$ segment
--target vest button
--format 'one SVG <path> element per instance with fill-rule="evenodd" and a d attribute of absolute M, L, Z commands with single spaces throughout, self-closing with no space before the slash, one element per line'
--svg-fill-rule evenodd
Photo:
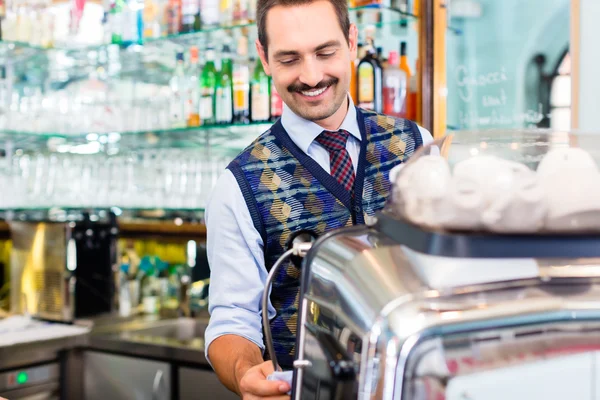
<path fill-rule="evenodd" d="M 360 213 L 361 211 L 361 207 L 359 206 L 355 206 L 354 209 L 355 212 Z"/>

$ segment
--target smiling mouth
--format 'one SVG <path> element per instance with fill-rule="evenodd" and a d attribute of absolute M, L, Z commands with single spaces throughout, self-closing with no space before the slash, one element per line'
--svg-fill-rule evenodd
<path fill-rule="evenodd" d="M 295 92 L 299 95 L 303 97 L 302 98 L 308 101 L 316 101 L 320 100 L 328 93 L 328 89 L 332 86 L 332 84 L 326 85 L 328 86 L 307 90 L 299 90 Z"/>
<path fill-rule="evenodd" d="M 330 86 L 328 86 L 318 89 L 306 91 L 301 91 L 302 94 L 309 97 L 315 97 L 325 92 L 329 87 Z"/>

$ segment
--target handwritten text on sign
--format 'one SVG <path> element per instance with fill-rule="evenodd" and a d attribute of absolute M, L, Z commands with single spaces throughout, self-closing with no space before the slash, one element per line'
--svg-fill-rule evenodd
<path fill-rule="evenodd" d="M 509 127 L 535 126 L 544 119 L 541 103 L 537 110 L 530 110 L 514 113 L 506 109 L 511 103 L 506 91 L 506 84 L 512 81 L 504 66 L 500 70 L 487 73 L 471 73 L 465 65 L 459 65 L 456 69 L 456 79 L 459 97 L 463 103 L 475 106 L 466 111 L 461 107 L 459 114 L 459 123 L 461 128 L 470 127 L 500 126 Z M 485 92 L 475 99 L 479 90 Z"/>

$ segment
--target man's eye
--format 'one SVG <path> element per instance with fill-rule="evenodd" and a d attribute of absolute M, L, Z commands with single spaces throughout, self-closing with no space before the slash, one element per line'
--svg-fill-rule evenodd
<path fill-rule="evenodd" d="M 331 52 L 323 53 L 318 54 L 319 57 L 324 58 L 328 58 L 333 56 L 334 54 L 335 56 L 335 51 Z"/>
<path fill-rule="evenodd" d="M 278 61 L 282 64 L 287 65 L 293 64 L 296 60 L 297 59 L 286 59 Z"/>

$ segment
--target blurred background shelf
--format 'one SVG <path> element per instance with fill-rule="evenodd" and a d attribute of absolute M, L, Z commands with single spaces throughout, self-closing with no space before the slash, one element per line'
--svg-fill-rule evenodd
<path fill-rule="evenodd" d="M 117 209 L 118 221 L 137 221 L 201 223 L 213 187 L 231 160 L 280 117 L 284 105 L 258 60 L 254 43 L 257 36 L 254 1 L 215 1 L 118 0 L 83 3 L 60 1 L 35 5 L 9 0 L 2 18 L 2 40 L 0 44 L 0 184 L 11 191 L 0 194 L 0 219 L 19 221 L 81 221 L 91 212 L 97 222 L 108 211 Z M 405 66 L 414 65 L 419 53 L 417 2 L 399 0 L 385 4 L 350 3 L 350 18 L 359 28 L 360 58 L 354 61 L 354 69 L 368 54 L 379 59 L 381 72 L 387 68 L 388 55 L 395 53 L 394 63 L 398 65 L 400 52 Z M 231 90 L 228 106 L 220 106 L 217 97 L 219 87 Z M 177 8 L 180 19 L 169 20 L 169 7 Z M 266 115 L 253 109 L 255 104 L 263 104 L 267 110 Z M 205 96 L 211 97 L 210 111 L 205 115 Z M 407 73 L 404 84 L 416 86 L 416 72 L 411 82 Z M 216 115 L 228 107 L 232 109 L 231 116 Z M 261 103 L 253 97 L 259 93 Z"/>
<path fill-rule="evenodd" d="M 142 45 L 148 47 L 177 46 L 184 47 L 197 46 L 212 41 L 214 45 L 217 40 L 241 34 L 256 37 L 256 23 L 249 18 L 234 23 L 216 24 L 212 21 L 205 25 L 200 21 L 195 22 L 185 29 L 189 31 L 132 39 L 124 39 L 118 35 L 104 35 L 104 37 L 113 36 L 109 42 L 102 42 L 99 34 L 94 35 L 98 38 L 95 43 L 75 40 L 71 37 L 49 40 L 38 36 L 34 42 L 18 40 L 20 32 L 3 31 L 3 39 L 0 43 L 0 54 L 22 55 L 50 51 L 60 51 L 72 56 L 89 52 L 101 52 L 115 46 L 125 49 Z M 358 7 L 350 7 L 350 20 L 363 30 L 368 25 L 377 28 L 395 25 L 406 27 L 417 20 L 416 16 L 408 12 L 379 4 L 372 4 Z M 94 8 L 100 6 L 96 4 L 88 4 L 88 8 Z"/>

